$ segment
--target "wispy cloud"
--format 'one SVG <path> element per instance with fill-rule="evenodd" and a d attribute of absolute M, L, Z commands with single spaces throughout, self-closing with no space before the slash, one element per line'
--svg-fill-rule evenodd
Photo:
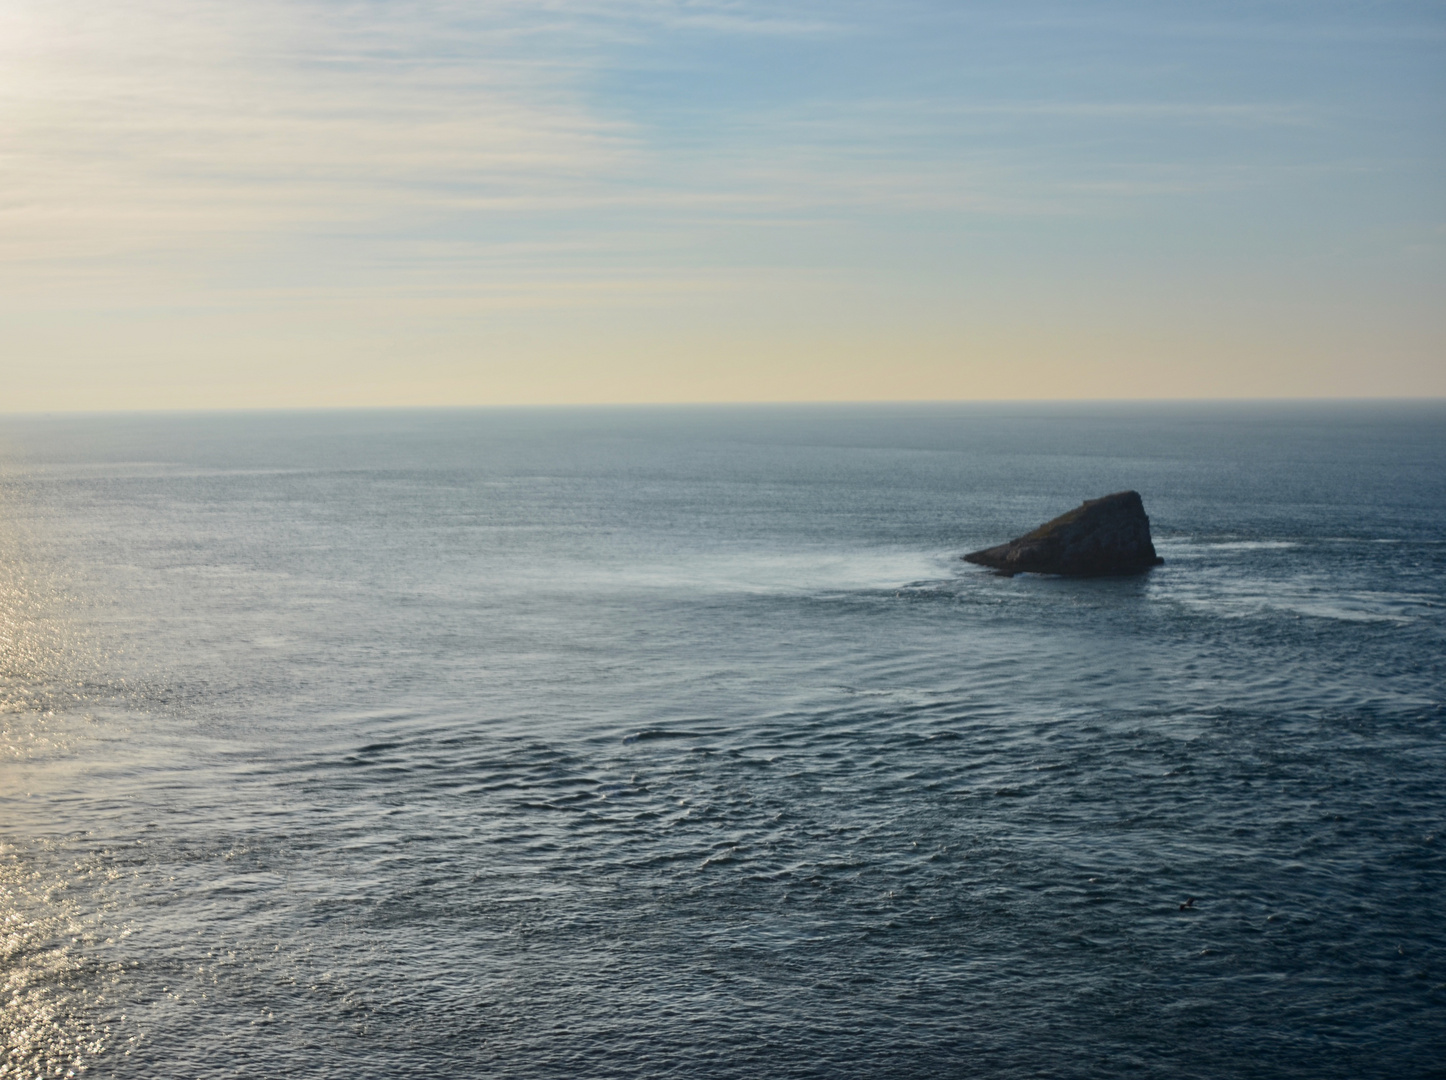
<path fill-rule="evenodd" d="M 232 17 L 226 5 L 154 3 L 129 7 L 122 18 L 100 5 L 74 3 L 32 8 L 31 17 L 11 27 L 0 69 L 0 126 L 5 168 L 4 234 L 12 257 L 41 239 L 78 254 L 130 244 L 164 244 L 178 237 L 284 228 L 304 222 L 357 222 L 451 193 L 539 191 L 613 173 L 636 150 L 625 125 L 591 112 L 562 79 L 541 77 L 536 65 L 510 65 L 502 60 L 403 65 L 313 59 L 303 47 L 307 41 L 344 39 L 347 26 L 332 32 L 279 6 L 254 6 L 245 20 Z"/>
<path fill-rule="evenodd" d="M 875 10 L 868 4 L 774 6 L 730 0 L 500 0 L 346 4 L 145 0 L 119 7 L 90 0 L 22 0 L 6 8 L 0 47 L 0 133 L 5 181 L 0 201 L 0 256 L 12 263 L 191 249 L 250 248 L 293 232 L 394 232 L 463 215 L 496 214 L 502 229 L 515 227 L 508 214 L 562 214 L 650 207 L 662 214 L 815 215 L 832 220 L 842 210 L 930 209 L 975 214 L 1059 213 L 1065 190 L 1083 190 L 1077 174 L 1063 187 L 1044 175 L 1057 164 L 1044 123 L 1302 126 L 1312 122 L 1308 108 L 1290 103 L 847 97 L 740 109 L 714 103 L 693 118 L 707 140 L 684 148 L 660 139 L 649 117 L 597 91 L 621 63 L 616 44 L 683 27 L 710 34 L 797 36 L 848 34 Z"/>

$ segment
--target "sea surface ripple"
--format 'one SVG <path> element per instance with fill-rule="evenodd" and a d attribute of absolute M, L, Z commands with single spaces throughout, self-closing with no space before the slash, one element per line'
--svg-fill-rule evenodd
<path fill-rule="evenodd" d="M 326 1077 L 1440 1077 L 1446 1043 L 1446 407 L 1354 404 L 625 409 L 0 418 L 0 1077 Z M 998 577 L 959 560 L 1100 493 L 1141 490 L 1165 565 L 1139 578 Z"/>

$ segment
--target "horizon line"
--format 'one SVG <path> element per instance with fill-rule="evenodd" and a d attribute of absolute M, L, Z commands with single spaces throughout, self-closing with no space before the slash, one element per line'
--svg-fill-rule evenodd
<path fill-rule="evenodd" d="M 570 411 L 603 410 L 847 408 L 851 407 L 1064 406 L 1314 405 L 1446 405 L 1446 395 L 1314 396 L 1280 396 L 1244 397 L 1075 398 L 839 399 L 770 399 L 567 402 L 530 402 L 451 404 L 357 405 L 167 406 L 151 408 L 0 410 L 0 420 L 48 417 L 113 417 L 351 413 L 442 413 L 563 410 Z"/>

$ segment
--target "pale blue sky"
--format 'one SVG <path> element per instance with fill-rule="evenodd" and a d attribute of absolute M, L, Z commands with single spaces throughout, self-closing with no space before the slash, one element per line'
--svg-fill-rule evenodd
<path fill-rule="evenodd" d="M 1446 394 L 1446 5 L 1421 3 L 1083 4 L 592 2 L 223 3 L 183 0 L 13 0 L 0 9 L 0 310 L 11 343 L 1 360 L 10 409 L 684 400 Z"/>

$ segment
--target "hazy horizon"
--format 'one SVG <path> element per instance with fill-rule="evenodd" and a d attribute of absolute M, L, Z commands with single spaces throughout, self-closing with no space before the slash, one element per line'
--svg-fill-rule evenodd
<path fill-rule="evenodd" d="M 372 405 L 188 406 L 145 408 L 44 409 L 38 408 L 0 411 L 0 418 L 133 417 L 159 416 L 174 417 L 215 415 L 222 416 L 352 413 L 458 413 L 500 411 L 625 411 L 785 409 L 839 410 L 874 407 L 929 410 L 976 406 L 986 410 L 1016 406 L 1034 408 L 1119 407 L 1123 410 L 1226 407 L 1291 408 L 1370 406 L 1413 408 L 1446 407 L 1446 395 L 1416 396 L 1301 397 L 1041 398 L 769 400 L 542 402 L 520 402 L 465 404 Z"/>

